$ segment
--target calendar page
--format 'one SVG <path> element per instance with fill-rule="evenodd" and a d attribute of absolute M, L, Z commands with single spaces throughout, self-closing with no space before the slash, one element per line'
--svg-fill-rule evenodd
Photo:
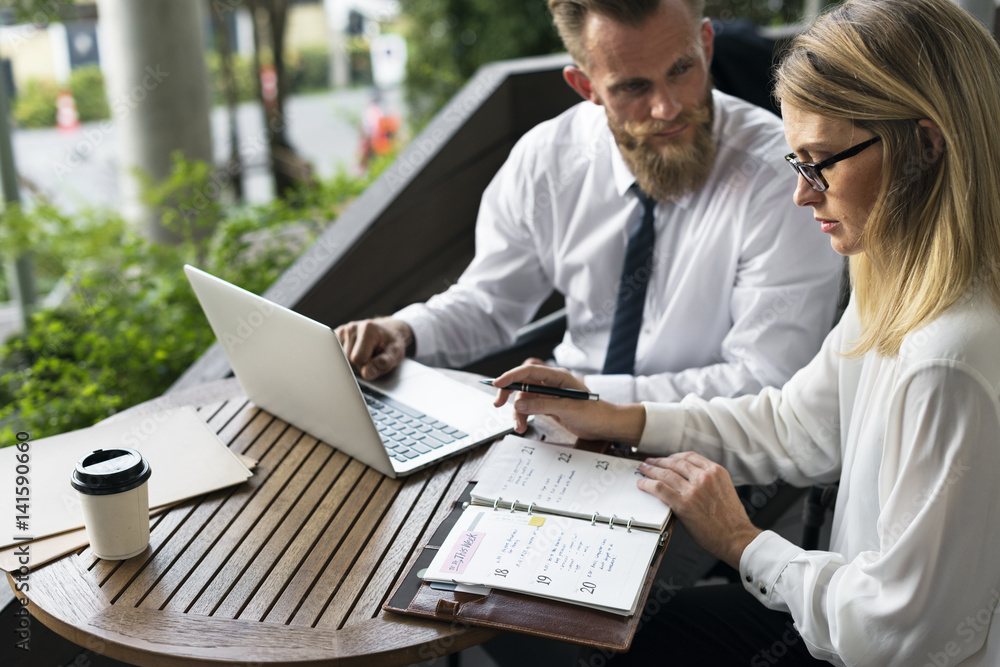
<path fill-rule="evenodd" d="M 606 523 L 613 521 L 622 525 L 629 525 L 660 531 L 666 526 L 671 514 L 670 508 L 657 498 L 639 489 L 636 482 L 642 477 L 636 460 L 559 446 L 510 435 L 495 445 L 480 472 L 480 480 L 471 492 L 475 503 L 509 509 L 513 504 L 517 510 L 559 514 Z"/>
<path fill-rule="evenodd" d="M 501 588 L 587 606 L 623 615 L 632 615 L 649 566 L 659 542 L 659 533 L 559 516 L 542 515 L 470 505 L 462 514 L 423 576 L 425 580 Z"/>

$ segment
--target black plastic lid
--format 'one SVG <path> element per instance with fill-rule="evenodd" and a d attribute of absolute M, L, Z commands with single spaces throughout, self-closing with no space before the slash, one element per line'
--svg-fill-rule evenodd
<path fill-rule="evenodd" d="M 151 469 L 148 463 L 137 450 L 127 448 L 97 449 L 78 461 L 71 477 L 71 484 L 79 492 L 89 495 L 105 495 L 123 492 L 136 488 L 146 481 L 151 476 Z"/>

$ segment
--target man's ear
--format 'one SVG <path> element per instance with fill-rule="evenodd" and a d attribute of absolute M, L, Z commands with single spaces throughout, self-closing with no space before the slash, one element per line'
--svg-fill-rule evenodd
<path fill-rule="evenodd" d="M 920 119 L 918 123 L 926 143 L 929 149 L 927 156 L 930 162 L 935 163 L 937 162 L 944 150 L 944 139 L 943 134 L 939 126 L 933 121 L 929 119 Z"/>
<path fill-rule="evenodd" d="M 710 19 L 706 18 L 703 18 L 701 28 L 701 40 L 705 55 L 707 65 L 710 65 L 712 61 L 714 50 L 714 31 Z"/>
<path fill-rule="evenodd" d="M 597 104 L 601 104 L 600 100 L 594 93 L 590 79 L 581 69 L 574 65 L 570 65 L 563 68 L 563 76 L 569 86 L 585 99 Z"/>

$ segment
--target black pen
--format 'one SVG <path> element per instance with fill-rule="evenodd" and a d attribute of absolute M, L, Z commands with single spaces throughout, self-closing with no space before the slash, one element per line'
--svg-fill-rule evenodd
<path fill-rule="evenodd" d="M 564 398 L 595 401 L 599 400 L 599 395 L 576 389 L 555 387 L 534 384 L 522 383 L 512 383 L 504 387 L 494 387 L 496 388 L 541 394 Z M 493 386 L 494 379 L 484 379 L 479 381 L 486 385 Z"/>

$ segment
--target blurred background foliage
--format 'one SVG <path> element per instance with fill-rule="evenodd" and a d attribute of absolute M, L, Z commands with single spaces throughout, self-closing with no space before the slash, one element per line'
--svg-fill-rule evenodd
<path fill-rule="evenodd" d="M 415 131 L 423 127 L 482 65 L 493 61 L 563 52 L 563 46 L 553 25 L 545 0 L 400 0 L 409 54 L 405 87 L 410 123 Z M 706 0 L 706 16 L 725 22 L 746 18 L 759 26 L 771 26 L 796 22 L 802 18 L 805 0 Z"/>
<path fill-rule="evenodd" d="M 173 201 L 168 223 L 185 241 L 177 245 L 159 245 L 138 234 L 117 212 L 101 207 L 70 216 L 45 203 L 26 210 L 15 204 L 0 212 L 0 247 L 33 253 L 40 291 L 58 295 L 55 304 L 41 308 L 33 315 L 29 329 L 0 342 L 0 447 L 13 443 L 15 431 L 26 431 L 38 438 L 92 425 L 120 410 L 162 394 L 215 339 L 180 268 L 188 262 L 257 293 L 263 293 L 374 178 L 396 157 L 390 154 L 373 162 L 366 175 L 358 176 L 342 171 L 332 178 L 266 204 L 240 207 L 225 206 L 204 194 L 215 189 L 212 166 L 176 156 L 171 178 L 147 190 L 148 201 Z M 211 235 L 197 233 L 211 227 Z"/>

